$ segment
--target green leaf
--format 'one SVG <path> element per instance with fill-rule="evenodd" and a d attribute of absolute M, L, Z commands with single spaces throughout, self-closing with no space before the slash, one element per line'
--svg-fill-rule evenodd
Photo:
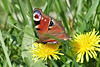
<path fill-rule="evenodd" d="M 84 21 L 80 23 L 79 30 L 82 34 L 86 28 L 86 23 Z"/>
<path fill-rule="evenodd" d="M 90 8 L 88 12 L 85 17 L 86 22 L 88 22 L 93 13 L 96 9 L 99 3 L 99 0 L 95 0 L 91 7 Z"/>
<path fill-rule="evenodd" d="M 42 61 L 38 61 L 36 64 L 34 61 L 33 59 L 32 61 L 32 57 L 30 52 L 29 51 L 31 46 L 32 48 L 32 43 L 37 40 L 36 39 L 34 36 L 35 36 L 35 35 L 32 29 L 29 25 L 26 25 L 24 31 L 24 35 L 21 48 L 22 52 L 22 57 L 28 67 L 35 67 L 36 66 L 37 67 L 41 67 L 41 65 L 43 65 Z M 38 65 L 39 66 L 37 66 L 37 65 Z"/>
<path fill-rule="evenodd" d="M 12 67 L 10 59 L 8 54 L 7 49 L 4 42 L 1 31 L 0 29 L 0 41 L 2 45 L 1 45 L 4 51 L 5 56 L 8 64 L 10 66 L 8 67 Z"/>
<path fill-rule="evenodd" d="M 35 36 L 33 31 L 31 27 L 28 25 L 26 25 L 24 30 L 24 34 L 22 43 L 21 50 L 29 50 L 29 47 L 31 47 L 33 42 L 37 39 L 33 36 Z M 25 56 L 24 54 L 23 58 Z M 27 58 L 27 55 L 26 56 Z"/>
<path fill-rule="evenodd" d="M 25 57 L 25 59 L 24 57 L 27 67 L 46 67 L 42 61 L 41 59 L 36 62 L 33 61 L 35 60 L 30 59 Z"/>

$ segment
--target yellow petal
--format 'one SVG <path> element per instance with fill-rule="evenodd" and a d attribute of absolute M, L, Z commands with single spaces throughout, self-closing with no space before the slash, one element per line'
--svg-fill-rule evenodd
<path fill-rule="evenodd" d="M 84 59 L 83 58 L 84 55 L 82 53 L 81 57 L 82 55 L 81 59 L 81 63 L 83 63 Z"/>
<path fill-rule="evenodd" d="M 88 52 L 89 55 L 92 59 L 93 57 L 89 51 Z"/>
<path fill-rule="evenodd" d="M 87 63 L 89 60 L 89 58 L 87 50 L 86 52 L 86 57 Z"/>

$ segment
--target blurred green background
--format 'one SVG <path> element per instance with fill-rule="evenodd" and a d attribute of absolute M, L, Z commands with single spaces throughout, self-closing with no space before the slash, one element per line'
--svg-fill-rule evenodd
<path fill-rule="evenodd" d="M 31 55 L 29 52 L 29 48 L 32 44 L 33 42 L 37 40 L 37 38 L 34 27 L 33 16 L 33 10 L 36 8 L 40 8 L 46 14 L 58 20 L 61 20 L 67 33 L 71 36 L 73 37 L 74 34 L 79 33 L 83 33 L 91 31 L 94 27 L 96 30 L 96 31 L 100 31 L 100 1 L 98 0 L 0 0 L 0 67 L 48 67 L 48 65 L 46 65 L 46 62 L 41 61 L 41 59 L 37 62 L 35 64 L 34 60 L 31 60 Z M 62 45 L 61 48 L 65 49 L 62 51 L 65 55 L 64 56 L 60 56 L 61 60 L 50 60 L 50 67 L 75 67 L 79 66 L 82 67 L 100 67 L 100 54 L 98 51 L 98 57 L 96 60 L 92 59 L 87 63 L 87 62 L 82 63 L 84 64 L 77 63 L 76 64 L 75 59 L 73 55 L 72 56 L 70 52 L 68 52 L 69 49 L 67 45 Z"/>

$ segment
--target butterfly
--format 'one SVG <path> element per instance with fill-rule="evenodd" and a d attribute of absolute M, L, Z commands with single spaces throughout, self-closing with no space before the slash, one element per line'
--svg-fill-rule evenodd
<path fill-rule="evenodd" d="M 40 39 L 36 41 L 39 43 L 60 43 L 58 41 L 49 37 L 44 35 L 44 34 L 48 34 L 57 38 L 65 41 L 69 39 L 71 37 L 67 34 L 66 33 L 63 26 L 61 21 L 57 21 L 57 20 L 43 13 L 41 9 L 39 9 L 35 8 L 33 14 L 33 18 L 35 26 L 36 31 L 39 38 Z"/>

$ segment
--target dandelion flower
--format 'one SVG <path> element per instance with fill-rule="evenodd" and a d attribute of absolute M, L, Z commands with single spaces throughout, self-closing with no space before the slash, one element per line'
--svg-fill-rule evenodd
<path fill-rule="evenodd" d="M 33 57 L 32 60 L 36 59 L 35 60 L 36 63 L 38 59 L 42 58 L 42 60 L 47 60 L 47 58 L 51 59 L 51 55 L 54 59 L 58 60 L 56 59 L 60 59 L 59 55 L 58 57 L 57 54 L 62 55 L 64 54 L 60 53 L 59 54 L 60 49 L 58 49 L 61 44 L 45 44 L 37 43 L 33 43 L 34 47 L 31 47 L 31 51 L 29 51 L 33 54 L 32 57 Z"/>
<path fill-rule="evenodd" d="M 75 51 L 77 55 L 76 61 L 79 62 L 80 60 L 82 64 L 84 60 L 84 57 L 86 57 L 86 61 L 88 62 L 89 60 L 89 56 L 92 58 L 96 59 L 97 55 L 96 51 L 100 51 L 100 44 L 99 46 L 100 39 L 100 35 L 97 34 L 100 32 L 96 32 L 94 28 L 93 31 L 88 32 L 90 33 L 82 34 L 78 35 L 78 34 L 74 36 L 76 38 L 72 40 L 72 45 L 73 43 L 72 47 L 74 47 L 73 51 Z M 86 56 L 84 56 L 84 55 L 85 55 Z"/>

